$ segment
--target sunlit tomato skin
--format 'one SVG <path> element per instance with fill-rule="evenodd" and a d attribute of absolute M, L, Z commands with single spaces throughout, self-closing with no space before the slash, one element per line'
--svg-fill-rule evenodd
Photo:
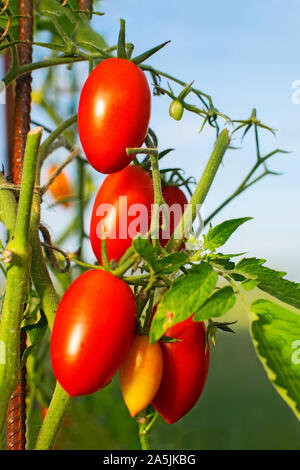
<path fill-rule="evenodd" d="M 151 345 L 149 343 L 149 337 L 145 335 L 135 335 L 128 352 L 120 367 L 120 384 L 123 397 L 130 414 L 132 418 L 151 403 L 157 392 L 161 381 L 163 370 L 163 358 L 160 344 L 157 342 Z"/>
<path fill-rule="evenodd" d="M 126 155 L 126 148 L 140 147 L 144 141 L 148 130 L 151 108 L 151 95 L 147 79 L 143 71 L 136 65 L 128 60 L 119 58 L 111 58 L 103 61 L 91 72 L 82 89 L 79 101 L 78 114 L 78 130 L 81 143 L 86 156 L 90 164 L 98 171 L 106 174 L 119 171 L 126 167 L 134 157 Z"/>
<path fill-rule="evenodd" d="M 171 327 L 166 331 L 165 335 L 181 341 L 167 343 L 161 340 L 160 342 L 163 354 L 164 370 L 160 387 L 157 394 L 152 402 L 153 406 L 161 415 L 167 423 L 171 424 L 176 422 L 192 409 L 197 402 L 203 390 L 207 378 L 209 363 L 209 347 L 205 351 L 206 343 L 206 330 L 203 322 L 194 322 L 191 317 Z"/>
<path fill-rule="evenodd" d="M 96 269 L 92 269 L 80 275 L 70 286 L 65 293 L 60 303 L 55 317 L 51 339 L 51 358 L 54 375 L 64 389 L 72 396 L 85 395 L 93 393 L 108 383 L 119 367 L 128 350 L 134 334 L 136 319 L 136 305 L 133 293 L 126 283 L 108 272 Z"/>
<path fill-rule="evenodd" d="M 73 189 L 69 181 L 69 180 L 64 171 L 62 171 L 53 181 L 49 187 L 50 192 L 55 201 L 60 202 L 65 207 L 69 207 L 71 202 L 66 199 L 72 197 L 73 193 Z M 57 170 L 57 165 L 51 165 L 48 170 L 47 175 L 47 179 Z"/>
<path fill-rule="evenodd" d="M 152 179 L 149 173 L 141 167 L 130 165 L 122 171 L 109 175 L 105 179 L 97 194 L 92 211 L 90 230 L 90 239 L 92 248 L 96 257 L 100 264 L 102 263 L 102 257 L 101 242 L 104 228 L 106 234 L 105 239 L 107 252 L 109 261 L 113 260 L 118 261 L 130 246 L 134 237 L 138 233 L 146 234 L 150 227 L 151 212 L 154 196 Z"/>
<path fill-rule="evenodd" d="M 166 205 L 169 206 L 169 223 L 165 229 L 160 229 L 160 242 L 163 247 L 165 247 L 173 234 L 175 229 L 179 223 L 186 207 L 188 201 L 183 191 L 179 187 L 171 186 L 163 186 L 162 192 Z"/>

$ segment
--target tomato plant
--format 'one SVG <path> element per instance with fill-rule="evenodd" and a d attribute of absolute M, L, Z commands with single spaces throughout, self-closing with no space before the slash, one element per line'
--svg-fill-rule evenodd
<path fill-rule="evenodd" d="M 148 83 L 144 72 L 136 65 L 128 60 L 120 58 L 113 58 L 102 61 L 90 74 L 82 89 L 79 102 L 78 115 L 78 129 L 81 142 L 86 156 L 91 165 L 98 171 L 106 174 L 119 171 L 126 167 L 134 157 L 134 155 L 128 156 L 125 148 L 140 147 L 146 136 L 150 119 L 151 99 Z"/>
<path fill-rule="evenodd" d="M 93 393 L 108 383 L 116 372 L 130 345 L 135 327 L 136 306 L 133 294 L 126 283 L 107 272 L 95 269 L 85 272 L 74 281 L 64 295 L 59 305 L 55 318 L 51 339 L 51 357 L 54 374 L 63 387 L 71 396 L 84 395 Z"/>
<path fill-rule="evenodd" d="M 149 343 L 149 339 L 147 335 L 135 335 L 128 352 L 123 361 L 120 368 L 120 382 L 122 394 L 127 407 L 132 417 L 143 410 L 149 405 L 159 389 L 163 371 L 163 358 L 161 348 L 158 342 L 151 345 Z"/>
<path fill-rule="evenodd" d="M 165 335 L 178 341 L 173 342 L 168 342 L 160 341 L 163 355 L 164 370 L 161 383 L 157 393 L 152 402 L 153 406 L 163 417 L 167 423 L 171 424 L 179 420 L 195 406 L 202 392 L 206 382 L 209 365 L 209 345 L 206 346 L 206 330 L 203 322 L 198 322 L 194 321 L 192 316 L 166 330 Z"/>
<path fill-rule="evenodd" d="M 118 261 L 130 246 L 134 237 L 138 233 L 144 234 L 150 229 L 151 207 L 154 197 L 152 179 L 149 173 L 141 167 L 131 165 L 121 171 L 107 176 L 100 188 L 96 196 L 91 215 L 90 234 L 90 239 L 92 248 L 96 257 L 101 264 L 102 260 L 102 239 L 104 235 L 108 259 Z"/>

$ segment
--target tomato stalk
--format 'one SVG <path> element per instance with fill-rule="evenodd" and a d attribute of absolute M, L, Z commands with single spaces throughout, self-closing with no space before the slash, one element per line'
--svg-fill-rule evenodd
<path fill-rule="evenodd" d="M 4 427 L 7 407 L 10 397 L 14 390 L 18 382 L 20 362 L 20 345 L 19 341 L 20 335 L 20 327 L 23 313 L 23 309 L 26 298 L 28 285 L 31 255 L 29 240 L 30 218 L 33 195 L 37 165 L 38 152 L 42 133 L 42 128 L 37 128 L 28 133 L 24 158 L 24 162 L 20 195 L 17 213 L 14 238 L 10 240 L 7 246 L 6 252 L 11 254 L 11 260 L 7 265 L 7 287 L 3 305 L 0 332 L 0 342 L 2 349 L 2 355 L 0 363 L 0 426 L 1 432 Z"/>
<path fill-rule="evenodd" d="M 64 418 L 70 404 L 71 398 L 60 385 L 57 381 L 53 396 L 44 421 L 41 429 L 35 446 L 35 450 L 48 450 L 52 449 Z"/>
<path fill-rule="evenodd" d="M 30 229 L 30 241 L 32 252 L 31 274 L 34 285 L 40 299 L 42 308 L 45 314 L 50 330 L 52 329 L 55 314 L 58 305 L 59 299 L 54 287 L 45 262 L 42 249 L 39 235 L 40 215 L 40 196 L 35 194 L 33 200 Z"/>
<path fill-rule="evenodd" d="M 137 421 L 139 428 L 139 438 L 141 450 L 151 450 L 149 435 L 152 427 L 156 421 L 159 415 L 155 410 L 155 412 L 148 415 L 147 414 L 145 409 L 143 413 L 142 411 L 138 417 L 137 416 Z"/>
<path fill-rule="evenodd" d="M 47 191 L 49 187 L 55 179 L 71 161 L 75 158 L 80 154 L 80 149 L 76 146 L 71 153 L 69 155 L 55 170 L 51 175 L 43 187 L 42 187 L 41 192 L 43 195 Z"/>
<path fill-rule="evenodd" d="M 163 197 L 162 191 L 161 180 L 158 162 L 159 158 L 159 154 L 157 149 L 153 146 L 152 142 L 148 136 L 146 142 L 147 148 L 130 148 L 126 149 L 128 156 L 135 154 L 148 154 L 150 158 L 152 169 L 152 175 L 154 194 L 154 207 L 152 216 L 151 221 L 150 230 L 150 234 L 153 242 L 153 246 L 160 252 L 163 250 L 159 242 L 159 231 L 160 227 L 159 218 L 161 208 L 164 214 L 165 206 L 165 201 Z"/>
<path fill-rule="evenodd" d="M 50 146 L 51 146 L 58 137 L 62 134 L 71 126 L 77 122 L 77 114 L 75 114 L 59 125 L 45 140 L 41 146 L 40 153 L 40 167 L 46 158 L 47 158 Z"/>
<path fill-rule="evenodd" d="M 225 152 L 228 147 L 230 140 L 227 129 L 224 129 L 220 134 L 217 140 L 211 155 L 205 169 L 188 206 L 185 210 L 180 221 L 175 230 L 167 246 L 167 249 L 175 243 L 176 248 L 180 245 L 190 229 L 192 223 L 196 217 L 198 208 L 203 204 L 224 156 Z"/>

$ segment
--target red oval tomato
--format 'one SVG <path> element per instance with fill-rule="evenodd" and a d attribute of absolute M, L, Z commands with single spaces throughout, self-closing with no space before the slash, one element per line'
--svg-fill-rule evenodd
<path fill-rule="evenodd" d="M 60 303 L 55 317 L 51 339 L 51 358 L 54 375 L 69 395 L 75 396 L 93 393 L 108 383 L 118 369 L 128 350 L 134 334 L 136 319 L 136 305 L 133 293 L 126 283 L 108 272 L 96 269 L 92 269 L 79 276 L 70 286 L 65 293 Z"/>
<path fill-rule="evenodd" d="M 144 72 L 136 65 L 128 60 L 119 58 L 112 58 L 105 60 L 95 67 L 87 79 L 82 89 L 79 101 L 78 114 L 78 130 L 82 146 L 89 163 L 98 171 L 106 174 L 119 171 L 126 167 L 135 156 L 127 156 L 125 148 L 139 147 L 143 144 L 148 130 L 151 108 L 151 96 L 149 86 Z"/>
<path fill-rule="evenodd" d="M 164 230 L 160 229 L 160 242 L 163 247 L 165 247 L 170 239 L 175 229 L 180 221 L 186 207 L 185 206 L 189 203 L 185 195 L 182 190 L 178 187 L 172 186 L 164 186 L 162 192 L 164 199 L 166 203 L 169 207 L 169 217 L 170 217 L 168 226 Z"/>
<path fill-rule="evenodd" d="M 203 390 L 207 378 L 209 363 L 209 346 L 205 352 L 206 340 L 206 330 L 203 322 L 194 322 L 191 317 L 167 329 L 165 335 L 181 341 L 167 343 L 161 340 L 160 343 L 162 349 L 164 366 L 162 380 L 157 394 L 152 402 L 153 406 L 162 416 L 166 422 L 170 424 L 176 422 L 192 409 L 197 402 Z"/>
<path fill-rule="evenodd" d="M 104 227 L 106 246 L 109 261 L 113 259 L 117 262 L 130 246 L 134 237 L 138 233 L 146 234 L 150 227 L 151 213 L 151 207 L 154 197 L 152 178 L 148 172 L 140 167 L 131 165 L 119 172 L 107 176 L 104 181 L 97 194 L 92 211 L 90 230 L 90 239 L 92 248 L 96 257 L 100 263 L 102 262 L 101 249 L 101 243 Z"/>

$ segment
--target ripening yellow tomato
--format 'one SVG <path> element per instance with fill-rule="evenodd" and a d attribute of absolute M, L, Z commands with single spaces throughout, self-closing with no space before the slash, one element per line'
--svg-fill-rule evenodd
<path fill-rule="evenodd" d="M 73 195 L 73 189 L 69 181 L 69 180 L 64 171 L 62 171 L 54 180 L 49 187 L 49 190 L 52 196 L 57 202 L 61 202 L 64 207 L 69 207 L 70 203 L 67 199 Z M 48 170 L 47 175 L 47 180 L 53 174 L 57 167 L 56 165 L 51 165 Z"/>
<path fill-rule="evenodd" d="M 148 336 L 144 335 L 135 335 L 128 352 L 120 367 L 120 382 L 123 398 L 131 416 L 133 417 L 151 403 L 157 392 L 161 382 L 163 370 L 163 358 L 161 348 L 158 342 L 150 345 Z"/>

